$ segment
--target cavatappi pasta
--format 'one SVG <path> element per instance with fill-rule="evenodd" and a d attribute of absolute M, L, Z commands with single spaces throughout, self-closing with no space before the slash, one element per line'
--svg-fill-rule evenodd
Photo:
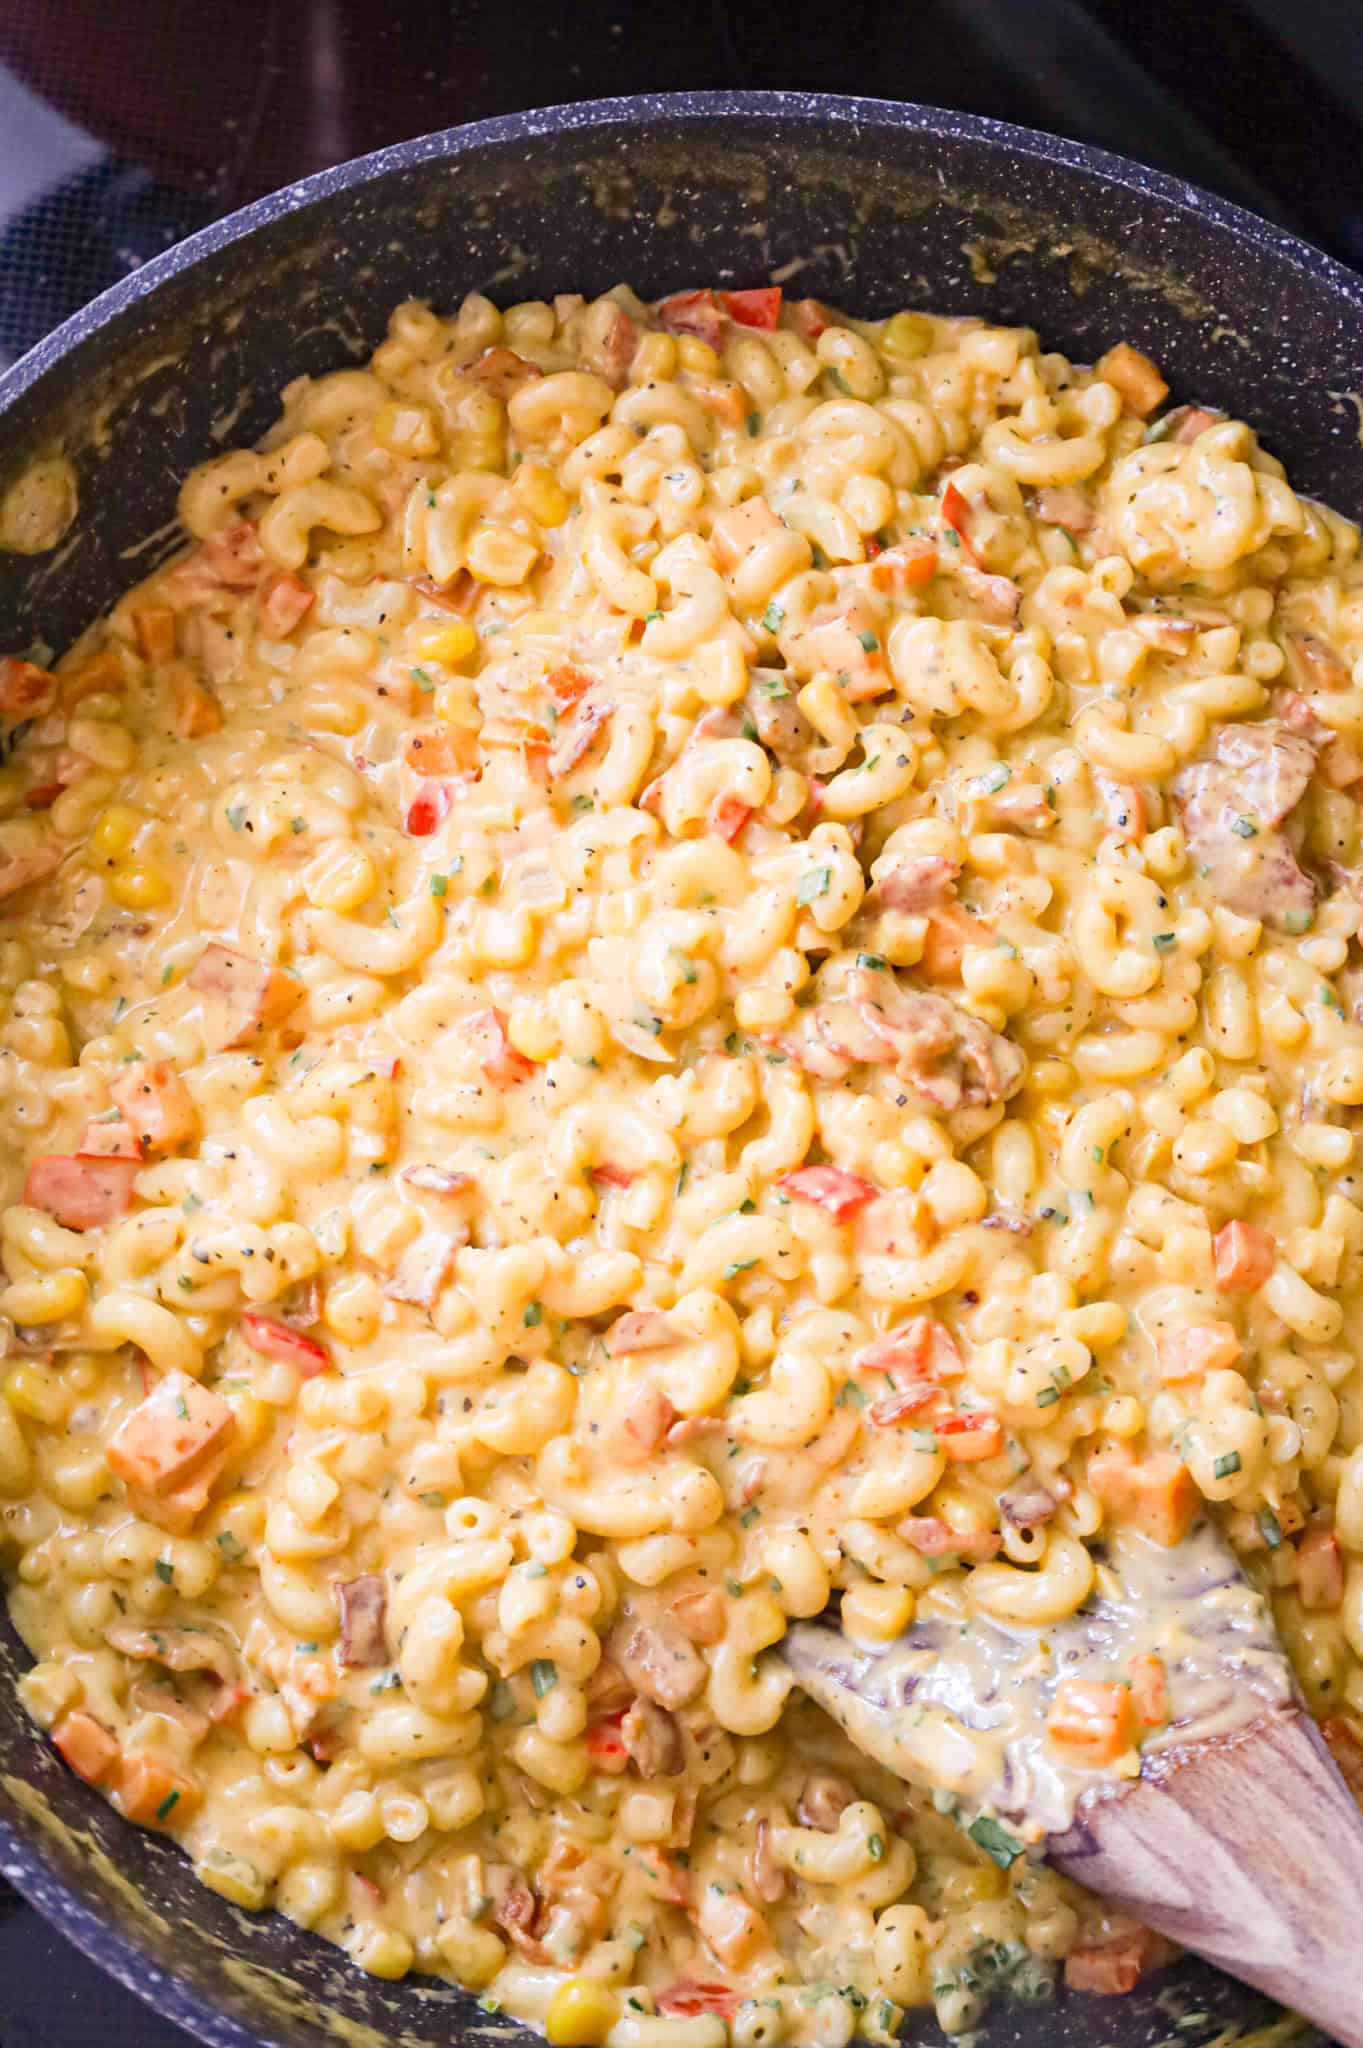
<path fill-rule="evenodd" d="M 217 1892 L 317 1928 L 372 1973 L 448 1975 L 571 2046 L 745 2048 L 889 2038 L 906 2007 L 970 2028 L 993 1990 L 1129 1989 L 1151 1944 L 990 1830 L 959 1831 L 949 1795 L 892 1780 L 796 1695 L 775 1646 L 837 1593 L 847 1633 L 876 1644 L 931 1614 L 1058 1622 L 1090 1593 L 1093 1541 L 1120 1524 L 1172 1545 L 1208 1501 L 1275 1610 L 1305 1691 L 1356 1785 L 1363 1779 L 1363 1457 L 1360 969 L 1363 597 L 1356 528 L 1296 494 L 1245 423 L 1181 406 L 1130 347 L 1081 370 L 1019 331 L 909 313 L 868 323 L 775 292 L 686 292 L 649 309 L 623 288 L 598 301 L 399 308 L 370 365 L 292 384 L 266 443 L 207 462 L 180 499 L 192 547 L 123 600 L 56 667 L 2 663 L 0 1109 L 6 1135 L 0 1489 L 15 1620 L 39 1659 L 22 1691 L 66 1760 L 134 1819 L 173 1833 Z M 1049 1739 L 1095 1773 L 1128 1771 L 1165 1710 L 1156 1655 L 1057 1704 Z"/>

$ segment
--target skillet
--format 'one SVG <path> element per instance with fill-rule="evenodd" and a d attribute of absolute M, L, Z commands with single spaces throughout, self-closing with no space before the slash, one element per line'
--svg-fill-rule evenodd
<path fill-rule="evenodd" d="M 1363 513 L 1363 280 L 1279 229 L 1195 188 L 1094 149 L 939 109 L 814 95 L 713 93 L 605 101 L 546 109 L 423 137 L 314 176 L 225 219 L 161 256 L 67 322 L 0 380 L 0 493 L 37 458 L 65 454 L 76 470 L 79 512 L 59 544 L 41 555 L 0 554 L 0 650 L 58 650 L 173 546 L 177 483 L 195 462 L 264 431 L 286 380 L 368 356 L 403 297 L 430 297 L 444 308 L 475 286 L 504 303 L 628 281 L 648 298 L 688 284 L 779 282 L 870 315 L 912 304 L 1040 328 L 1045 343 L 1085 362 L 1122 337 L 1156 357 L 1177 394 L 1249 417 L 1298 486 L 1357 518 Z M 414 1977 L 394 1986 L 366 1978 L 333 1949 L 276 1916 L 248 1916 L 200 1886 L 174 1847 L 126 1824 L 62 1767 L 20 1708 L 12 1685 L 29 1658 L 0 1619 L 0 1872 L 102 1967 L 210 2048 L 460 2048 L 534 2038 L 446 1986 Z M 1256 1995 L 1187 1958 L 1122 1999 L 1064 1998 L 1050 2008 L 995 2007 L 981 2048 L 1229 2047 L 1273 2015 Z M 906 2038 L 941 2042 L 932 2020 L 917 2015 Z"/>

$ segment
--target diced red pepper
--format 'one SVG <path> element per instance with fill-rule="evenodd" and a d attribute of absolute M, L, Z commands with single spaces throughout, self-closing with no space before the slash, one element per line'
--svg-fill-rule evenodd
<path fill-rule="evenodd" d="M 730 844 L 739 836 L 753 814 L 751 808 L 734 795 L 718 797 L 711 807 L 709 815 L 709 828 L 712 833 Z"/>
<path fill-rule="evenodd" d="M 622 1731 L 625 1712 L 621 1711 L 603 1718 L 589 1725 L 585 1734 L 585 1748 L 594 1768 L 599 1771 L 614 1775 L 622 1773 L 628 1768 L 629 1756 Z"/>
<path fill-rule="evenodd" d="M 722 317 L 712 289 L 706 288 L 671 295 L 658 304 L 656 311 L 660 326 L 675 334 L 692 335 L 718 350 L 723 336 Z"/>
<path fill-rule="evenodd" d="M 546 678 L 546 687 L 557 708 L 562 711 L 576 703 L 594 687 L 597 678 L 587 671 L 572 663 L 564 663 L 555 667 Z"/>
<path fill-rule="evenodd" d="M 964 1369 L 959 1348 L 952 1333 L 936 1318 L 921 1314 L 877 1339 L 858 1354 L 854 1362 L 860 1370 L 892 1372 L 899 1371 L 928 1376 L 937 1382 L 960 1379 Z"/>
<path fill-rule="evenodd" d="M 462 1021 L 463 1027 L 478 1046 L 480 1067 L 489 1079 L 500 1085 L 513 1085 L 528 1079 L 534 1070 L 534 1063 L 511 1046 L 503 1014 L 493 1007 L 466 1016 Z"/>
<path fill-rule="evenodd" d="M 1309 1611 L 1327 1612 L 1337 1610 L 1343 1602 L 1345 1590 L 1345 1569 L 1343 1553 L 1333 1525 L 1323 1524 L 1311 1527 L 1296 1547 L 1297 1593 L 1302 1606 Z"/>
<path fill-rule="evenodd" d="M 424 785 L 409 807 L 403 826 L 409 836 L 423 837 L 432 835 L 451 808 L 450 794 L 444 783 L 432 782 Z"/>
<path fill-rule="evenodd" d="M 632 1172 L 609 1163 L 601 1163 L 591 1169 L 590 1176 L 593 1181 L 600 1185 L 622 1190 L 629 1188 L 634 1182 L 635 1176 Z"/>
<path fill-rule="evenodd" d="M 734 2016 L 742 1999 L 739 1993 L 722 1984 L 683 1979 L 658 1995 L 655 2002 L 659 2014 L 668 2017 L 690 2017 L 714 2013 L 727 2020 Z"/>
<path fill-rule="evenodd" d="M 944 524 L 957 534 L 962 548 L 971 561 L 978 566 L 979 559 L 970 539 L 970 505 L 954 482 L 948 481 L 943 490 L 941 500 L 941 514 Z"/>
<path fill-rule="evenodd" d="M 1003 1446 L 1003 1430 L 1000 1418 L 987 1410 L 959 1413 L 939 1419 L 933 1425 L 944 1454 L 951 1462 L 977 1462 L 996 1456 Z"/>
<path fill-rule="evenodd" d="M 975 1562 L 987 1562 L 996 1557 L 1002 1545 L 1002 1538 L 996 1531 L 955 1531 L 940 1517 L 908 1516 L 896 1525 L 898 1531 L 909 1544 L 923 1556 L 953 1555 Z"/>
<path fill-rule="evenodd" d="M 922 1381 L 873 1403 L 867 1411 L 867 1419 L 875 1427 L 893 1426 L 915 1417 L 941 1397 L 941 1389 L 933 1382 Z"/>
<path fill-rule="evenodd" d="M 249 1345 L 261 1355 L 292 1364 L 304 1378 L 310 1378 L 331 1369 L 333 1361 L 330 1354 L 322 1344 L 255 1308 L 247 1308 L 241 1315 L 242 1332 Z"/>
<path fill-rule="evenodd" d="M 721 292 L 719 296 L 725 310 L 736 323 L 746 327 L 767 331 L 773 331 L 778 325 L 782 300 L 782 290 L 776 287 Z"/>
<path fill-rule="evenodd" d="M 23 800 L 26 808 L 35 811 L 48 810 L 62 793 L 65 785 L 58 780 L 33 787 L 25 792 Z"/>
<path fill-rule="evenodd" d="M 878 1196 L 880 1191 L 872 1184 L 858 1176 L 835 1166 L 816 1165 L 801 1168 L 782 1176 L 778 1183 L 781 1190 L 793 1198 L 821 1206 L 841 1223 Z"/>
<path fill-rule="evenodd" d="M 315 593 L 298 576 L 284 570 L 268 578 L 262 587 L 259 602 L 261 620 L 270 638 L 284 639 L 309 611 L 315 601 Z"/>

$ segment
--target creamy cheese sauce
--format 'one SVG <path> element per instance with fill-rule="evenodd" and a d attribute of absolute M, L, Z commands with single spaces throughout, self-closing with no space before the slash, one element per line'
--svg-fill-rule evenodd
<path fill-rule="evenodd" d="M 1 1522 L 14 1619 L 38 1659 L 22 1694 L 65 1760 L 241 1907 L 285 1911 L 376 1975 L 452 1978 L 568 2043 L 712 2048 L 889 2039 L 907 2009 L 968 2029 L 992 1996 L 1129 1986 L 1154 1954 L 1143 1932 L 1016 1850 L 1009 1816 L 1063 1814 L 1078 1783 L 1120 1784 L 1154 1751 L 1237 1710 L 1217 1691 L 1229 1641 L 1245 1688 L 1276 1685 L 1261 1595 L 1338 1756 L 1356 1771 L 1363 1697 L 1363 1184 L 1359 1177 L 1363 579 L 1356 528 L 1297 494 L 1247 424 L 1180 406 L 1134 349 L 1076 368 L 1023 330 L 910 313 L 871 323 L 771 291 L 642 303 L 623 288 L 596 302 L 399 308 L 369 366 L 291 383 L 264 446 L 215 456 L 182 489 L 186 551 L 124 598 L 47 672 L 17 648 L 0 665 Z M 862 1754 L 796 1687 L 779 1645 L 834 1598 L 856 1645 L 914 1641 L 915 1785 Z M 1178 1545 L 1209 1503 L 1255 1593 Z M 29 486 L 19 539 L 36 544 L 69 498 Z M 959 1817 L 938 1811 L 922 1782 L 966 1794 Z"/>
<path fill-rule="evenodd" d="M 1103 1679 L 1138 1655 L 1158 1655 L 1167 1673 L 1168 1717 L 1145 1737 L 1141 1759 L 1235 1733 L 1265 1712 L 1291 1702 L 1296 1689 L 1264 1598 L 1246 1581 L 1223 1541 L 1205 1524 L 1172 1550 L 1132 1534 L 1114 1534 L 1100 1546 L 1096 1590 L 1077 1613 L 1041 1630 L 1012 1627 L 978 1616 L 924 1620 L 889 1648 L 859 1648 L 824 1626 L 795 1629 L 784 1648 L 800 1682 L 835 1716 L 854 1742 L 894 1772 L 958 1801 L 968 1817 L 999 1815 L 1029 1847 L 1069 1829 L 1079 1799 L 1108 1777 L 1067 1761 L 1046 1736 L 1047 1716 L 1059 1682 Z M 1125 1768 L 1134 1776 L 1141 1764 L 1133 1752 Z"/>

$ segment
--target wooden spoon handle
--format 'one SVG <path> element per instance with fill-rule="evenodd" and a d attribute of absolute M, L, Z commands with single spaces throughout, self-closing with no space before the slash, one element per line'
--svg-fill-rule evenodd
<path fill-rule="evenodd" d="M 1067 1875 L 1331 2032 L 1345 2048 L 1363 2048 L 1363 1822 L 1310 1717 L 1291 1706 L 1265 1715 L 1234 1734 L 1155 1758 L 1135 1783 L 1084 1797 L 1073 1827 L 1050 1842 L 1050 1859 Z"/>

